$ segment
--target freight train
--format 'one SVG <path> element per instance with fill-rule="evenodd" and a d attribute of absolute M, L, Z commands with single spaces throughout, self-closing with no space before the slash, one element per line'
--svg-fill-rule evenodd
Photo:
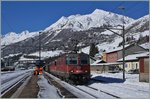
<path fill-rule="evenodd" d="M 88 55 L 84 53 L 67 53 L 65 54 L 64 54 L 59 57 L 53 61 L 49 63 L 48 70 L 49 68 L 50 73 L 70 83 L 77 84 L 82 84 L 87 83 L 90 79 L 90 68 L 89 55 Z"/>

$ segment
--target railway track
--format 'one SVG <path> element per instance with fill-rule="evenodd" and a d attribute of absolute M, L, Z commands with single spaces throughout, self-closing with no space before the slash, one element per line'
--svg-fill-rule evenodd
<path fill-rule="evenodd" d="M 93 94 L 89 92 L 84 90 L 85 89 L 79 88 L 81 87 L 73 86 L 76 88 L 90 95 L 95 98 L 100 98 L 98 96 L 94 95 Z"/>
<path fill-rule="evenodd" d="M 107 92 L 102 90 L 98 89 L 88 86 L 85 87 L 87 87 L 97 91 L 99 91 L 106 94 L 111 96 L 115 98 L 120 98 L 120 97 Z"/>
<path fill-rule="evenodd" d="M 1 76 L 2 75 L 10 73 L 14 73 L 14 71 L 7 71 L 5 72 L 1 72 Z"/>
<path fill-rule="evenodd" d="M 87 95 L 91 97 L 89 98 L 99 98 L 103 97 L 101 98 L 109 97 L 107 98 L 112 98 L 117 99 L 115 98 L 120 98 L 120 97 L 107 92 L 102 90 L 99 90 L 95 88 L 88 86 L 82 86 L 70 85 L 69 83 L 63 82 L 56 77 L 55 76 L 55 80 L 54 77 L 52 77 L 50 83 L 50 85 L 53 81 L 54 82 L 58 84 L 59 82 L 59 86 L 60 85 L 67 89 L 69 92 L 70 93 L 70 90 L 72 90 L 72 92 L 71 93 L 74 94 L 75 97 L 78 98 L 86 98 L 84 97 L 78 97 L 78 95 L 76 95 L 76 93 L 74 93 L 73 89 L 76 89 L 76 91 L 78 91 L 81 95 L 83 93 L 84 95 L 82 96 Z M 70 87 L 66 87 L 66 85 L 67 83 L 67 86 L 71 86 Z M 69 88 L 73 87 L 75 88 L 71 89 Z M 47 74 L 46 72 L 47 77 L 49 77 Z M 82 88 L 82 87 L 86 87 L 87 88 Z M 68 93 L 66 91 L 63 92 Z M 101 96 L 98 95 L 99 93 L 100 95 Z M 64 97 L 67 98 L 69 97 Z M 56 85 L 55 83 L 54 85 Z M 80 93 L 81 91 L 82 93 Z M 89 91 L 90 90 L 92 91 Z"/>
<path fill-rule="evenodd" d="M 1 98 L 10 98 L 15 92 L 24 82 L 29 76 L 29 74 L 25 74 L 23 75 L 18 77 L 14 79 L 11 79 L 11 80 L 7 82 L 2 84 L 1 87 Z"/>
<path fill-rule="evenodd" d="M 77 97 L 67 90 L 61 85 L 53 79 L 46 74 L 44 74 L 44 77 L 48 80 L 49 84 L 54 85 L 57 89 L 57 91 L 60 96 L 60 97 L 65 98 L 77 98 Z"/>
<path fill-rule="evenodd" d="M 32 71 L 27 71 L 19 73 L 17 73 L 17 75 L 15 71 L 10 71 L 12 72 L 4 72 L 0 74 L 4 74 L 2 75 L 1 76 L 1 85 L 5 83 L 9 82 L 9 81 L 21 76 L 22 75 L 26 73 L 30 73 Z M 14 74 L 15 73 L 15 76 Z"/>

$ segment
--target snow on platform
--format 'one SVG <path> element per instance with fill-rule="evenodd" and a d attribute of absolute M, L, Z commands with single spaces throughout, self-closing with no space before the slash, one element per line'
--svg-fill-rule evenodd
<path fill-rule="evenodd" d="M 38 94 L 38 98 L 60 98 L 60 97 L 57 92 L 56 88 L 48 83 L 48 82 L 44 77 L 43 75 L 38 75 L 38 82 L 37 82 L 39 86 L 40 89 Z"/>

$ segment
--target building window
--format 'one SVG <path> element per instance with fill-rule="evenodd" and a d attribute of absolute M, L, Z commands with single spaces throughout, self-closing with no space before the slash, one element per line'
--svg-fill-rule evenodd
<path fill-rule="evenodd" d="M 125 64 L 125 68 L 129 67 L 128 66 L 128 64 Z"/>
<path fill-rule="evenodd" d="M 138 68 L 138 64 L 136 62 L 136 70 Z"/>

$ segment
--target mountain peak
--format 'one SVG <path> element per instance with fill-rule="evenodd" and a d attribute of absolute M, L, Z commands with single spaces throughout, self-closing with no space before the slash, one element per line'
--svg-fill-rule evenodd
<path fill-rule="evenodd" d="M 108 12 L 100 9 L 96 9 L 91 13 L 94 14 L 98 14 L 102 13 L 106 13 Z"/>
<path fill-rule="evenodd" d="M 95 9 L 91 14 L 82 15 L 78 14 L 75 15 L 71 15 L 67 17 L 62 16 L 58 21 L 50 26 L 43 31 L 47 31 L 59 29 L 66 29 L 70 28 L 76 31 L 91 29 L 89 28 L 93 27 L 100 27 L 104 25 L 104 24 L 108 24 L 112 26 L 114 26 L 122 23 L 122 15 L 117 14 L 110 12 L 99 9 Z M 132 21 L 133 21 L 133 19 L 126 17 L 124 18 L 126 23 L 128 23 Z"/>

